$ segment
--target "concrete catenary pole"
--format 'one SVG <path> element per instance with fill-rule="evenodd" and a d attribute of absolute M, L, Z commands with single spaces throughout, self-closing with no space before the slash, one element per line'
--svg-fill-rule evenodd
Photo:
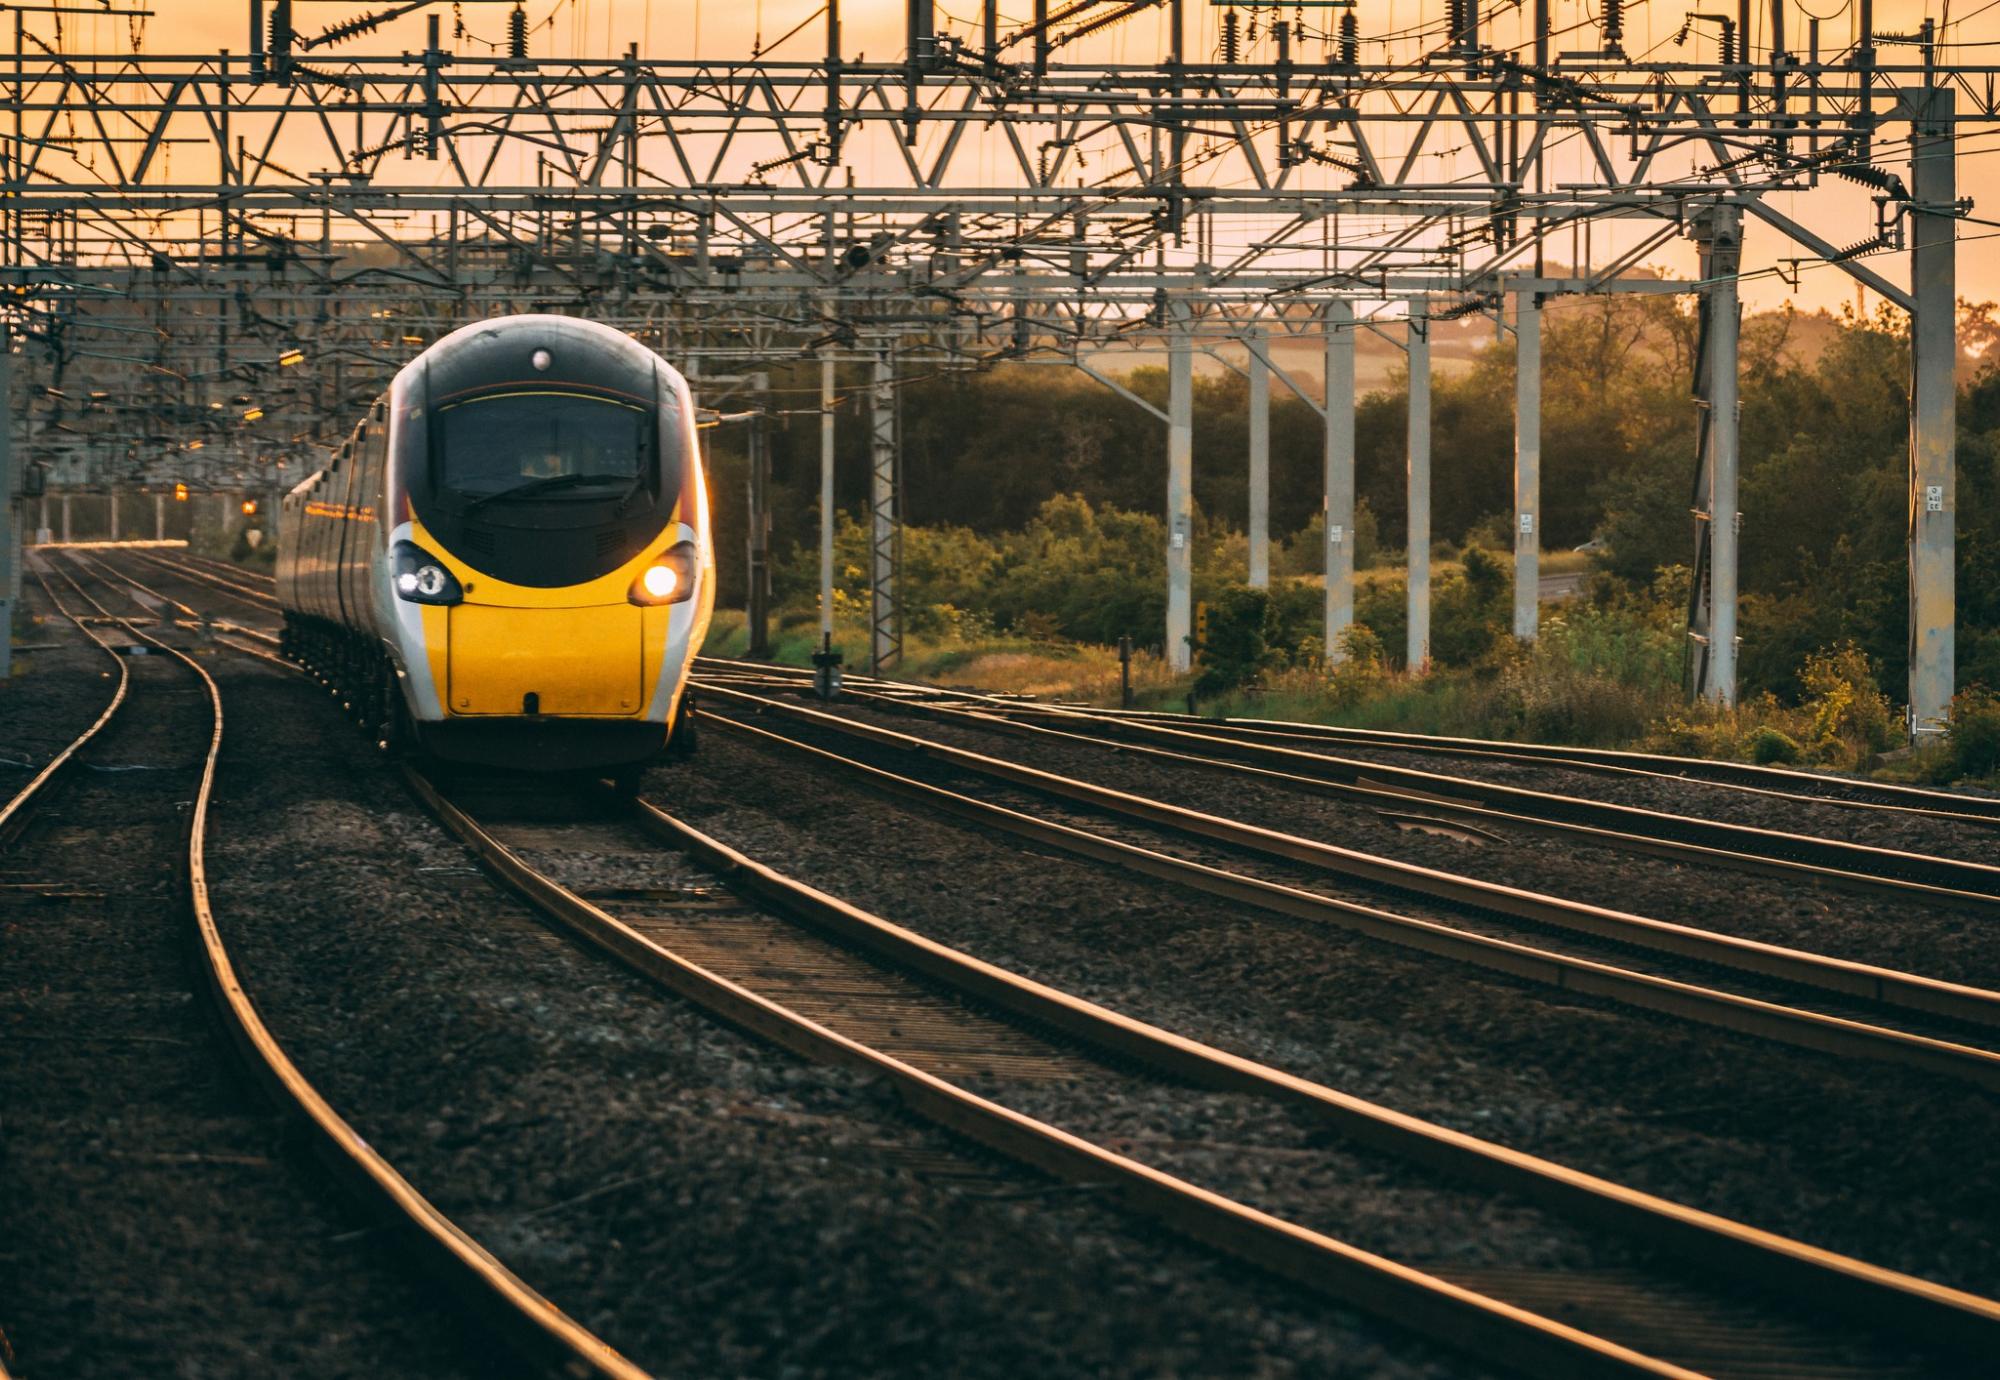
<path fill-rule="evenodd" d="M 1324 433 L 1323 445 L 1325 538 L 1324 655 L 1330 665 L 1344 661 L 1343 638 L 1353 621 L 1355 473 L 1355 342 L 1353 310 L 1345 300 L 1327 302 L 1321 313 L 1323 331 Z"/>
<path fill-rule="evenodd" d="M 1953 91 L 1935 87 L 1923 93 L 1913 128 L 1911 258 L 1913 296 L 1910 479 L 1908 534 L 1909 584 L 1909 726 L 1914 737 L 1934 734 L 1943 729 L 1955 687 L 1955 408 L 1956 329 Z"/>
<path fill-rule="evenodd" d="M 1739 553 L 1740 515 L 1739 383 L 1741 210 L 1733 206 L 1720 206 L 1713 215 L 1704 291 L 1708 299 L 1706 382 L 1709 436 L 1706 502 L 1709 534 L 1706 698 L 1719 705 L 1734 705 L 1737 693 Z"/>
<path fill-rule="evenodd" d="M 1428 301 L 1420 297 L 1409 299 L 1408 347 L 1407 473 L 1406 480 L 1407 522 L 1407 620 L 1406 665 L 1413 674 L 1427 669 L 1430 649 L 1431 444 L 1431 394 Z"/>
<path fill-rule="evenodd" d="M 165 498 L 164 494 L 156 492 L 153 496 L 154 500 L 155 536 L 155 541 L 164 541 L 166 533 L 166 523 Z"/>
<path fill-rule="evenodd" d="M 820 350 L 821 379 L 820 386 L 820 551 L 819 584 L 820 629 L 824 636 L 830 637 L 834 630 L 834 612 L 835 454 L 836 360 L 831 347 Z"/>
<path fill-rule="evenodd" d="M 769 509 L 770 441 L 764 409 L 768 400 L 768 375 L 759 371 L 750 376 L 753 405 L 747 433 L 747 563 L 746 620 L 748 631 L 747 656 L 764 658 L 770 654 L 769 625 L 771 582 L 769 551 L 771 517 Z"/>
<path fill-rule="evenodd" d="M 1169 376 L 1167 496 L 1168 542 L 1167 554 L 1168 594 L 1166 621 L 1166 653 L 1170 670 L 1183 673 L 1192 666 L 1192 386 L 1192 314 L 1188 303 L 1176 300 L 1169 307 Z"/>
<path fill-rule="evenodd" d="M 114 488 L 109 491 L 109 524 L 108 539 L 114 542 L 119 539 L 119 492 Z"/>
<path fill-rule="evenodd" d="M 900 543 L 896 477 L 897 452 L 894 342 L 885 338 L 876 344 L 873 365 L 871 456 L 871 672 L 878 673 L 892 667 L 900 657 L 901 635 L 898 586 Z"/>
<path fill-rule="evenodd" d="M 1515 549 L 1513 633 L 1519 639 L 1532 640 L 1537 636 L 1539 603 L 1541 418 L 1541 312 L 1539 294 L 1519 291 L 1516 295 L 1517 353 L 1515 456 Z"/>
<path fill-rule="evenodd" d="M 1248 388 L 1248 580 L 1253 588 L 1265 588 L 1269 585 L 1270 409 L 1270 372 L 1268 358 L 1268 334 L 1261 326 L 1253 326 L 1246 332 Z"/>

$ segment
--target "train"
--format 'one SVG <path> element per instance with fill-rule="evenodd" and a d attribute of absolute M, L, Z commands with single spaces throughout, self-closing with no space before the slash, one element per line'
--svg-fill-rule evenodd
<path fill-rule="evenodd" d="M 448 762 L 549 773 L 586 772 L 630 785 L 651 763 L 692 753 L 695 721 L 688 672 L 713 614 L 714 554 L 694 406 L 684 377 L 656 353 L 628 335 L 582 318 L 526 314 L 476 321 L 441 338 L 404 365 L 327 462 L 280 501 L 276 585 L 284 621 L 280 649 L 333 687 L 382 747 Z"/>

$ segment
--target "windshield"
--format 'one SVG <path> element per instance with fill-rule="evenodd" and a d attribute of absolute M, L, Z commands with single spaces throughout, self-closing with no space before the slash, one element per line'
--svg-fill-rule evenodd
<path fill-rule="evenodd" d="M 607 489 L 628 492 L 652 475 L 652 416 L 648 409 L 581 394 L 550 391 L 490 395 L 444 406 L 434 414 L 434 477 L 438 488 L 478 500 L 505 496 L 561 498 L 568 496 L 603 497 Z"/>

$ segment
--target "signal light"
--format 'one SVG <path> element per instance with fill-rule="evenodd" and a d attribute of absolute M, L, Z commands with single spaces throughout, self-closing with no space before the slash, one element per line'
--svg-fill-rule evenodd
<path fill-rule="evenodd" d="M 187 485 L 183 482 L 177 482 L 174 486 L 174 501 L 179 502 L 188 502 L 189 492 Z"/>
<path fill-rule="evenodd" d="M 246 516 L 255 516 L 259 510 L 259 502 L 255 499 L 243 499 L 239 505 L 241 513 Z"/>
<path fill-rule="evenodd" d="M 285 351 L 279 356 L 277 361 L 279 368 L 289 367 L 302 363 L 305 357 L 303 349 L 293 348 Z"/>

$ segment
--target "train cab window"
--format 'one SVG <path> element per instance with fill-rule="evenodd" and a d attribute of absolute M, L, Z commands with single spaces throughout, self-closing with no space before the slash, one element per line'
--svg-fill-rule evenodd
<path fill-rule="evenodd" d="M 432 475 L 435 487 L 472 500 L 590 498 L 624 495 L 657 484 L 652 410 L 589 395 L 548 391 L 494 394 L 440 407 L 433 415 Z"/>

